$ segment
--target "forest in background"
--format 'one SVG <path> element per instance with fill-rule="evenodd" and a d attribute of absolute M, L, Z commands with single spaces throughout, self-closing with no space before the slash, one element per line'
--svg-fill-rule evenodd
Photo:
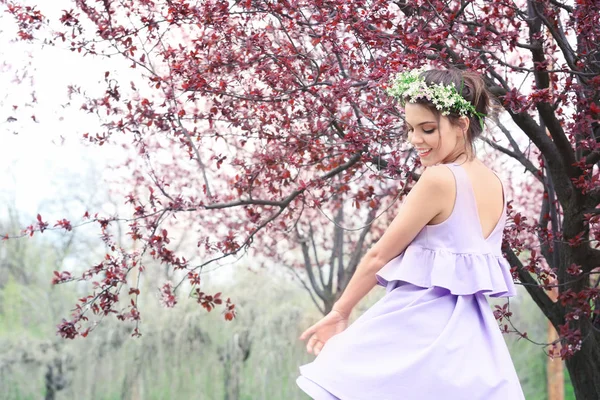
<path fill-rule="evenodd" d="M 148 288 L 140 301 L 145 310 L 144 333 L 139 339 L 130 338 L 131 326 L 107 318 L 90 337 L 65 340 L 56 335 L 56 324 L 78 290 L 83 292 L 84 288 L 68 285 L 51 286 L 49 277 L 56 264 L 69 253 L 39 238 L 6 243 L 0 250 L 0 389 L 0 400 L 49 399 L 146 400 L 157 399 L 219 399 L 234 400 L 307 399 L 295 384 L 299 366 L 311 361 L 297 335 L 321 315 L 303 288 L 287 272 L 253 268 L 249 265 L 236 265 L 234 277 L 225 283 L 211 282 L 234 297 L 239 307 L 237 318 L 231 322 L 224 321 L 218 309 L 210 313 L 198 307 L 194 300 L 182 298 L 173 310 L 161 306 L 157 289 L 153 290 L 160 278 L 154 274 L 155 282 L 147 276 L 143 286 Z M 546 400 L 546 356 L 541 347 L 512 335 L 505 336 L 527 399 Z M 511 299 L 512 320 L 535 341 L 544 342 L 548 323 L 520 286 L 519 296 Z M 354 319 L 384 294 L 379 286 L 355 309 Z M 574 399 L 571 387 L 565 374 L 566 400 Z M 504 300 L 490 299 L 490 305 L 503 304 Z"/>

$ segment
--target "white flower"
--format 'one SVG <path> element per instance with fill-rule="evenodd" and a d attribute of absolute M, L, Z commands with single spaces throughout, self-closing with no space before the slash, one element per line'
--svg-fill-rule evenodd
<path fill-rule="evenodd" d="M 436 84 L 428 85 L 420 75 L 426 69 L 421 68 L 398 73 L 392 82 L 392 86 L 386 91 L 392 96 L 398 98 L 403 102 L 408 101 L 413 103 L 420 98 L 424 98 L 431 102 L 444 116 L 449 115 L 450 111 L 454 111 L 460 115 L 468 115 L 470 114 L 479 118 L 482 129 L 485 115 L 477 112 L 473 104 L 472 104 L 459 94 L 454 84 L 450 83 L 446 85 L 442 84 Z"/>

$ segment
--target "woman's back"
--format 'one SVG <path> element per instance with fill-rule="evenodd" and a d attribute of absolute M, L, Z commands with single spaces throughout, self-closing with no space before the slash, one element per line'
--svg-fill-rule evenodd
<path fill-rule="evenodd" d="M 475 208 L 483 237 L 488 238 L 498 224 L 504 211 L 504 199 L 505 195 L 502 183 L 494 172 L 481 162 L 476 159 L 473 161 L 460 164 L 467 176 L 469 185 L 473 193 L 475 201 Z M 457 196 L 456 189 L 457 187 L 454 175 L 451 171 L 448 171 L 448 185 L 446 207 L 442 212 L 432 219 L 428 225 L 432 226 L 442 223 L 450 217 L 454 208 Z"/>
<path fill-rule="evenodd" d="M 483 293 L 493 297 L 513 296 L 516 292 L 510 272 L 510 266 L 502 254 L 501 248 L 503 231 L 506 220 L 506 203 L 502 202 L 500 215 L 491 216 L 496 219 L 490 227 L 482 226 L 477 208 L 477 196 L 471 182 L 468 171 L 463 164 L 452 163 L 440 165 L 451 177 L 446 181 L 449 187 L 454 186 L 454 198 L 448 196 L 449 214 L 441 223 L 426 225 L 403 251 L 377 272 L 378 282 L 385 287 L 391 281 L 407 282 L 424 288 L 435 286 L 446 288 L 453 294 L 460 295 Z M 502 199 L 502 183 L 490 169 L 477 171 L 476 173 L 491 173 L 496 184 L 500 186 L 498 195 Z M 486 208 L 490 215 L 496 210 Z"/>

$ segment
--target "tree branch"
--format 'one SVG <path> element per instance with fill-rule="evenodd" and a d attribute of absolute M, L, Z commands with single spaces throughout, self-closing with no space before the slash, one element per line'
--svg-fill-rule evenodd
<path fill-rule="evenodd" d="M 316 244 L 314 240 L 313 230 L 311 221 L 309 221 L 309 231 L 311 239 L 312 247 L 313 251 L 313 255 L 315 259 L 316 264 L 319 266 L 321 266 L 321 262 L 319 260 L 317 252 Z"/>
<path fill-rule="evenodd" d="M 584 210 L 583 212 L 584 214 L 599 215 L 600 213 L 600 208 L 594 208 L 592 209 Z"/>
<path fill-rule="evenodd" d="M 337 267 L 337 277 L 338 283 L 344 276 L 344 231 L 341 224 L 344 220 L 344 214 L 343 205 L 340 205 L 340 209 L 337 216 L 337 222 L 334 228 L 336 232 L 335 236 L 336 240 L 334 250 L 337 257 L 338 264 Z M 332 263 L 330 273 L 330 289 L 332 288 L 333 272 L 333 265 Z"/>
<path fill-rule="evenodd" d="M 328 288 L 328 284 L 325 281 L 322 269 L 322 265 L 320 265 L 317 261 L 316 263 L 316 267 L 319 275 L 319 279 L 321 286 L 323 289 L 323 293 L 325 296 L 326 292 L 331 290 Z M 314 232 L 312 228 L 312 224 L 310 224 L 309 227 L 309 239 L 307 239 L 311 242 L 314 252 L 316 258 L 316 256 Z M 306 253 L 308 256 L 308 244 L 307 247 L 307 253 Z"/>
<path fill-rule="evenodd" d="M 530 50 L 533 62 L 543 67 L 535 68 L 533 73 L 535 78 L 537 88 L 543 90 L 550 90 L 550 74 L 545 70 L 547 59 L 544 51 L 543 40 L 537 37 L 542 34 L 541 29 L 542 22 L 548 22 L 544 15 L 538 10 L 538 0 L 528 0 L 529 24 L 529 34 L 530 42 L 538 47 Z M 542 101 L 535 104 L 541 119 L 551 135 L 563 162 L 563 166 L 569 177 L 574 177 L 578 170 L 574 166 L 576 161 L 574 152 L 570 143 L 560 123 L 556 117 L 554 110 L 551 104 L 545 101 Z"/>
<path fill-rule="evenodd" d="M 600 149 L 594 149 L 593 151 L 586 155 L 585 159 L 585 163 L 591 165 L 593 165 L 599 162 L 600 160 Z"/>
<path fill-rule="evenodd" d="M 313 292 L 310 288 L 299 275 L 293 267 L 289 266 L 288 267 L 301 283 L 302 285 L 309 294 L 311 298 L 311 299 L 321 314 L 325 314 L 324 308 L 319 304 L 317 300 L 314 296 Z"/>
<path fill-rule="evenodd" d="M 524 267 L 511 248 L 503 244 L 503 250 L 507 257 L 507 259 L 512 266 L 516 266 L 519 278 L 528 293 L 544 314 L 552 323 L 556 328 L 564 322 L 559 309 L 560 306 L 552 301 L 545 291 Z"/>
<path fill-rule="evenodd" d="M 579 169 L 574 166 L 577 162 L 573 148 L 566 135 L 563 128 L 558 120 L 551 104 L 547 102 L 541 102 L 536 104 L 536 107 L 543 122 L 550 133 L 563 160 L 565 169 L 569 177 L 576 177 Z"/>
<path fill-rule="evenodd" d="M 352 253 L 345 272 L 345 278 L 343 282 L 338 281 L 338 289 L 337 293 L 341 294 L 343 290 L 347 285 L 350 279 L 353 275 L 362 257 L 363 253 L 363 247 L 366 237 L 372 226 L 371 222 L 375 217 L 377 210 L 376 208 L 372 208 L 368 214 L 365 225 L 361 233 Z"/>
<path fill-rule="evenodd" d="M 600 267 L 600 250 L 590 247 L 590 243 L 586 243 L 586 249 L 582 253 L 578 260 L 581 267 L 584 272 L 588 273 L 594 269 Z"/>
<path fill-rule="evenodd" d="M 280 201 L 266 200 L 257 199 L 239 200 L 227 203 L 217 203 L 204 205 L 201 207 L 207 210 L 228 208 L 247 205 L 263 205 L 277 207 L 282 209 L 288 206 L 294 199 L 305 191 L 307 187 L 298 189 L 289 194 L 286 198 Z M 327 173 L 315 179 L 316 180 L 325 180 L 330 178 L 345 170 L 349 169 L 359 161 L 362 156 L 363 152 L 362 150 L 352 155 L 348 161 L 331 170 Z"/>
<path fill-rule="evenodd" d="M 481 138 L 484 142 L 493 148 L 513 158 L 520 162 L 525 168 L 528 171 L 539 181 L 543 183 L 542 179 L 539 175 L 539 171 L 520 150 L 521 149 L 516 148 L 516 151 L 512 151 L 506 148 L 501 146 L 494 142 L 490 139 L 486 138 Z"/>
<path fill-rule="evenodd" d="M 180 118 L 177 116 L 177 122 L 181 130 L 184 134 L 188 140 L 188 144 L 193 150 L 196 156 L 197 162 L 203 177 L 205 183 L 206 189 L 206 193 L 208 198 L 212 198 L 212 193 L 211 191 L 208 176 L 207 178 L 206 168 L 201 158 L 198 148 L 194 145 L 193 140 L 187 129 L 183 125 Z"/>
<path fill-rule="evenodd" d="M 505 106 L 506 111 L 510 114 L 513 120 L 536 145 L 548 161 L 548 166 L 554 181 L 558 186 L 558 195 L 559 199 L 563 205 L 567 202 L 572 193 L 572 186 L 569 175 L 565 172 L 565 168 L 562 156 L 555 143 L 546 135 L 546 131 L 526 112 L 516 112 Z M 492 70 L 489 74 L 500 82 L 500 86 L 495 86 L 489 89 L 500 98 L 504 96 L 508 93 L 508 85 L 501 76 Z M 506 128 L 503 129 L 499 122 L 500 127 L 516 150 L 518 146 Z"/>
<path fill-rule="evenodd" d="M 557 196 L 563 207 L 572 195 L 573 190 L 571 181 L 565 170 L 564 164 L 561 160 L 563 159 L 556 147 L 555 143 L 546 135 L 545 131 L 537 123 L 534 119 L 525 112 L 517 113 L 509 109 L 507 109 L 513 120 L 527 135 L 541 151 L 547 161 L 548 169 L 552 177 L 557 190 Z"/>
<path fill-rule="evenodd" d="M 298 242 L 301 246 L 304 262 L 305 269 L 307 272 L 311 286 L 319 298 L 325 302 L 326 298 L 324 291 L 320 288 L 318 284 L 313 270 L 313 266 L 311 262 L 308 245 L 307 243 L 308 239 L 301 236 L 299 231 L 296 230 L 297 234 Z"/>
<path fill-rule="evenodd" d="M 385 160 L 379 156 L 370 156 L 370 157 L 367 161 L 374 165 L 379 170 L 387 169 L 387 168 L 389 164 L 387 160 Z M 416 173 L 413 167 L 413 169 L 408 173 L 415 182 L 419 180 L 420 178 L 420 174 Z M 401 170 L 397 169 L 393 171 L 397 173 L 397 174 L 402 175 L 404 172 Z"/>
<path fill-rule="evenodd" d="M 549 223 L 551 223 L 551 232 L 553 240 L 553 244 L 552 253 L 551 250 L 550 243 L 548 243 L 548 236 L 544 237 L 538 237 L 542 253 L 551 268 L 556 269 L 560 269 L 561 267 L 560 260 L 561 248 L 555 245 L 556 238 L 558 237 L 560 226 L 558 213 L 555 204 L 555 195 L 554 186 L 550 177 L 548 177 L 548 181 L 545 185 L 545 192 L 542 201 L 542 205 L 539 216 L 538 225 L 541 234 L 547 232 Z M 545 218 L 547 214 L 549 217 Z"/>
<path fill-rule="evenodd" d="M 565 10 L 569 13 L 571 13 L 575 10 L 572 7 L 562 3 L 556 0 L 550 0 L 550 3 L 556 6 Z"/>
<path fill-rule="evenodd" d="M 537 17 L 544 25 L 548 30 L 554 39 L 556 43 L 561 49 L 567 63 L 572 70 L 577 71 L 578 69 L 576 63 L 576 52 L 572 49 L 564 32 L 558 23 L 553 25 L 548 19 L 545 14 L 540 11 L 537 6 L 538 1 L 535 1 L 532 5 L 532 9 L 535 13 Z M 534 17 L 531 14 L 530 17 Z"/>

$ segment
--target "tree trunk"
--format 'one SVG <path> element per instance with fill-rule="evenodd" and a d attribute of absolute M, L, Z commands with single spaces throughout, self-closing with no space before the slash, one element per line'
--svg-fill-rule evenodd
<path fill-rule="evenodd" d="M 325 299 L 323 303 L 324 309 L 323 308 L 324 312 L 323 315 L 327 315 L 332 309 L 335 302 L 335 300 L 333 299 L 328 299 L 330 298 L 326 299 Z"/>
<path fill-rule="evenodd" d="M 566 365 L 569 372 L 577 400 L 596 400 L 600 399 L 600 342 L 597 333 L 593 334 L 586 340 L 584 340 L 580 351 L 576 352 L 572 357 L 566 360 Z"/>
<path fill-rule="evenodd" d="M 221 359 L 225 368 L 224 385 L 225 392 L 224 399 L 227 400 L 238 400 L 240 396 L 240 378 L 243 364 L 249 356 L 251 343 L 249 337 L 249 331 L 244 331 L 240 333 L 235 333 L 224 349 L 221 350 Z"/>
<path fill-rule="evenodd" d="M 547 388 L 548 400 L 564 400 L 564 382 L 563 363 L 560 358 L 552 358 L 548 357 L 546 362 Z M 558 339 L 558 333 L 550 321 L 547 321 L 548 328 L 547 329 L 547 342 L 552 343 Z M 548 292 L 548 296 L 552 299 L 553 302 L 556 302 L 558 297 L 558 292 L 557 288 L 553 288 L 553 290 Z M 560 344 L 556 349 L 560 350 Z"/>
<path fill-rule="evenodd" d="M 47 368 L 45 376 L 45 385 L 46 391 L 44 399 L 47 400 L 55 400 L 57 392 L 65 388 L 67 384 L 65 373 L 65 366 L 62 358 L 58 355 L 47 364 Z"/>
<path fill-rule="evenodd" d="M 49 365 L 47 369 L 47 371 L 45 375 L 45 385 L 46 391 L 44 400 L 55 400 L 55 396 L 56 392 L 53 382 L 53 369 L 51 365 Z"/>
<path fill-rule="evenodd" d="M 571 331 L 580 330 L 581 348 L 565 361 L 571 380 L 577 400 L 600 400 L 600 332 L 592 325 L 593 317 L 568 322 Z M 558 275 L 559 282 L 568 282 L 569 278 L 565 268 L 571 264 L 581 265 L 590 264 L 591 256 L 588 247 L 582 246 L 575 247 L 564 243 L 558 247 L 560 252 Z M 583 222 L 584 218 L 581 210 L 584 206 L 579 203 L 568 204 L 564 209 L 563 238 L 575 238 L 581 231 L 589 236 L 589 231 Z M 561 289 L 565 291 L 569 289 L 578 294 L 590 288 L 590 280 L 578 279 Z M 568 304 L 563 310 L 563 318 L 573 310 L 573 305 Z M 593 262 L 597 265 L 600 260 L 594 258 Z"/>

